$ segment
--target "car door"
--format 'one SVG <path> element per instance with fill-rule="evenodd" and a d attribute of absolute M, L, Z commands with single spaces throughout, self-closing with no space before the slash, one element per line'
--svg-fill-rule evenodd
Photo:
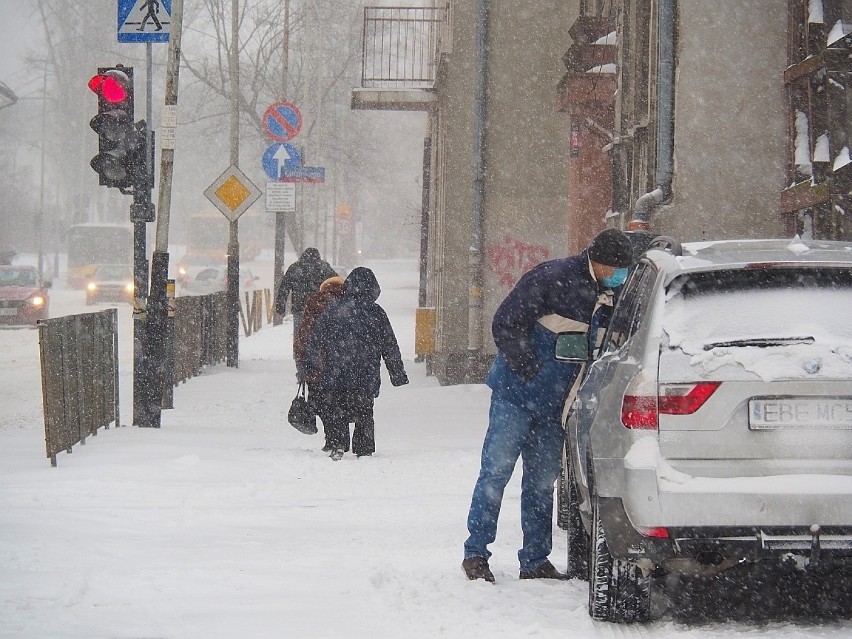
<path fill-rule="evenodd" d="M 571 407 L 566 425 L 570 450 L 576 468 L 580 469 L 577 477 L 582 486 L 588 487 L 587 476 L 588 445 L 592 426 L 599 421 L 617 419 L 620 406 L 614 382 L 633 375 L 627 369 L 636 365 L 628 361 L 628 343 L 639 327 L 657 278 L 657 269 L 649 262 L 640 262 L 624 285 L 600 349 L 600 356 L 587 369 L 586 376 Z"/>

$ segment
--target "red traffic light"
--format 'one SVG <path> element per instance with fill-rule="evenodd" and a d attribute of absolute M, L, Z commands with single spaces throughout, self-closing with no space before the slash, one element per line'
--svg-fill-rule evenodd
<path fill-rule="evenodd" d="M 131 79 L 124 73 L 115 69 L 93 76 L 88 83 L 89 88 L 100 97 L 109 103 L 116 104 L 125 101 L 128 97 L 131 85 Z"/>

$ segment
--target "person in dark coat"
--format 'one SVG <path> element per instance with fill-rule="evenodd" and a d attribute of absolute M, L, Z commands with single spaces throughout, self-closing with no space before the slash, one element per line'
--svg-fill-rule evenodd
<path fill-rule="evenodd" d="M 331 304 L 321 316 L 310 337 L 304 361 L 305 376 L 312 377 L 318 374 L 317 384 L 326 402 L 326 416 L 321 415 L 329 438 L 332 459 L 339 460 L 349 445 L 349 423 L 355 421 L 355 427 L 352 436 L 352 451 L 359 457 L 371 455 L 375 450 L 374 418 L 373 414 L 374 400 L 379 394 L 381 380 L 380 365 L 383 358 L 393 386 L 400 386 L 408 383 L 396 338 L 385 311 L 376 302 L 381 290 L 373 272 L 369 268 L 357 267 L 346 278 L 342 297 Z"/>
<path fill-rule="evenodd" d="M 338 275 L 326 280 L 322 283 L 318 292 L 308 296 L 294 345 L 294 356 L 298 367 L 302 367 L 311 334 L 320 317 L 330 304 L 341 297 L 343 293 L 344 279 Z M 304 380 L 307 384 L 310 404 L 321 418 L 323 414 L 327 415 L 326 402 L 318 383 L 322 369 L 322 362 L 319 362 L 318 370 L 314 370 L 310 376 L 306 375 Z M 323 420 L 325 435 L 325 443 L 323 450 L 327 452 L 331 450 L 328 435 L 328 430 Z"/>
<path fill-rule="evenodd" d="M 318 249 L 310 247 L 305 249 L 299 259 L 288 267 L 279 285 L 276 297 L 275 311 L 282 316 L 286 315 L 287 301 L 290 297 L 290 309 L 293 315 L 293 336 L 294 348 L 306 300 L 308 296 L 318 291 L 322 283 L 329 278 L 337 275 L 333 268 L 321 257 Z M 297 378 L 300 382 L 302 378 L 302 372 L 297 360 Z"/>
<path fill-rule="evenodd" d="M 524 462 L 521 495 L 521 524 L 524 545 L 518 552 L 521 579 L 566 579 L 547 559 L 552 549 L 553 486 L 560 473 L 564 438 L 562 410 L 576 392 L 585 364 L 554 358 L 557 335 L 566 331 L 584 334 L 592 347 L 608 324 L 616 294 L 625 280 L 633 258 L 630 239 L 618 229 L 607 229 L 598 234 L 588 248 L 576 256 L 543 262 L 524 274 L 493 315 L 492 332 L 498 351 L 486 381 L 492 391 L 488 427 L 482 449 L 480 472 L 472 496 L 467 522 L 469 535 L 464 544 L 463 570 L 469 580 L 495 581 L 487 560 L 492 556 L 487 546 L 495 541 L 503 493 L 520 456 Z"/>

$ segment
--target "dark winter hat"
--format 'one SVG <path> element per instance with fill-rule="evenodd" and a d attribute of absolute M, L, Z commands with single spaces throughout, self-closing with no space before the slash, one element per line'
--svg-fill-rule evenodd
<path fill-rule="evenodd" d="M 611 228 L 603 231 L 596 236 L 588 249 L 590 260 L 608 266 L 619 268 L 631 266 L 633 253 L 632 246 L 627 235 L 618 229 Z"/>

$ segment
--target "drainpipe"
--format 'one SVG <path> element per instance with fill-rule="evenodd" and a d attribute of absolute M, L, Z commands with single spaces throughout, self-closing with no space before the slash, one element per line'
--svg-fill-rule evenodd
<path fill-rule="evenodd" d="M 471 243 L 469 250 L 468 358 L 465 377 L 468 383 L 478 381 L 476 373 L 482 345 L 482 315 L 483 303 L 482 294 L 483 230 L 485 195 L 485 139 L 487 56 L 487 17 L 486 0 L 476 0 L 476 60 L 474 90 L 474 155 L 473 160 L 474 168 Z"/>
<path fill-rule="evenodd" d="M 658 84 L 657 139 L 656 151 L 657 167 L 655 178 L 656 188 L 638 198 L 635 205 L 633 218 L 627 225 L 627 230 L 650 230 L 650 218 L 654 210 L 662 203 L 670 200 L 673 176 L 674 116 L 674 56 L 675 0 L 659 0 L 658 43 L 659 50 L 658 55 L 659 71 Z"/>

